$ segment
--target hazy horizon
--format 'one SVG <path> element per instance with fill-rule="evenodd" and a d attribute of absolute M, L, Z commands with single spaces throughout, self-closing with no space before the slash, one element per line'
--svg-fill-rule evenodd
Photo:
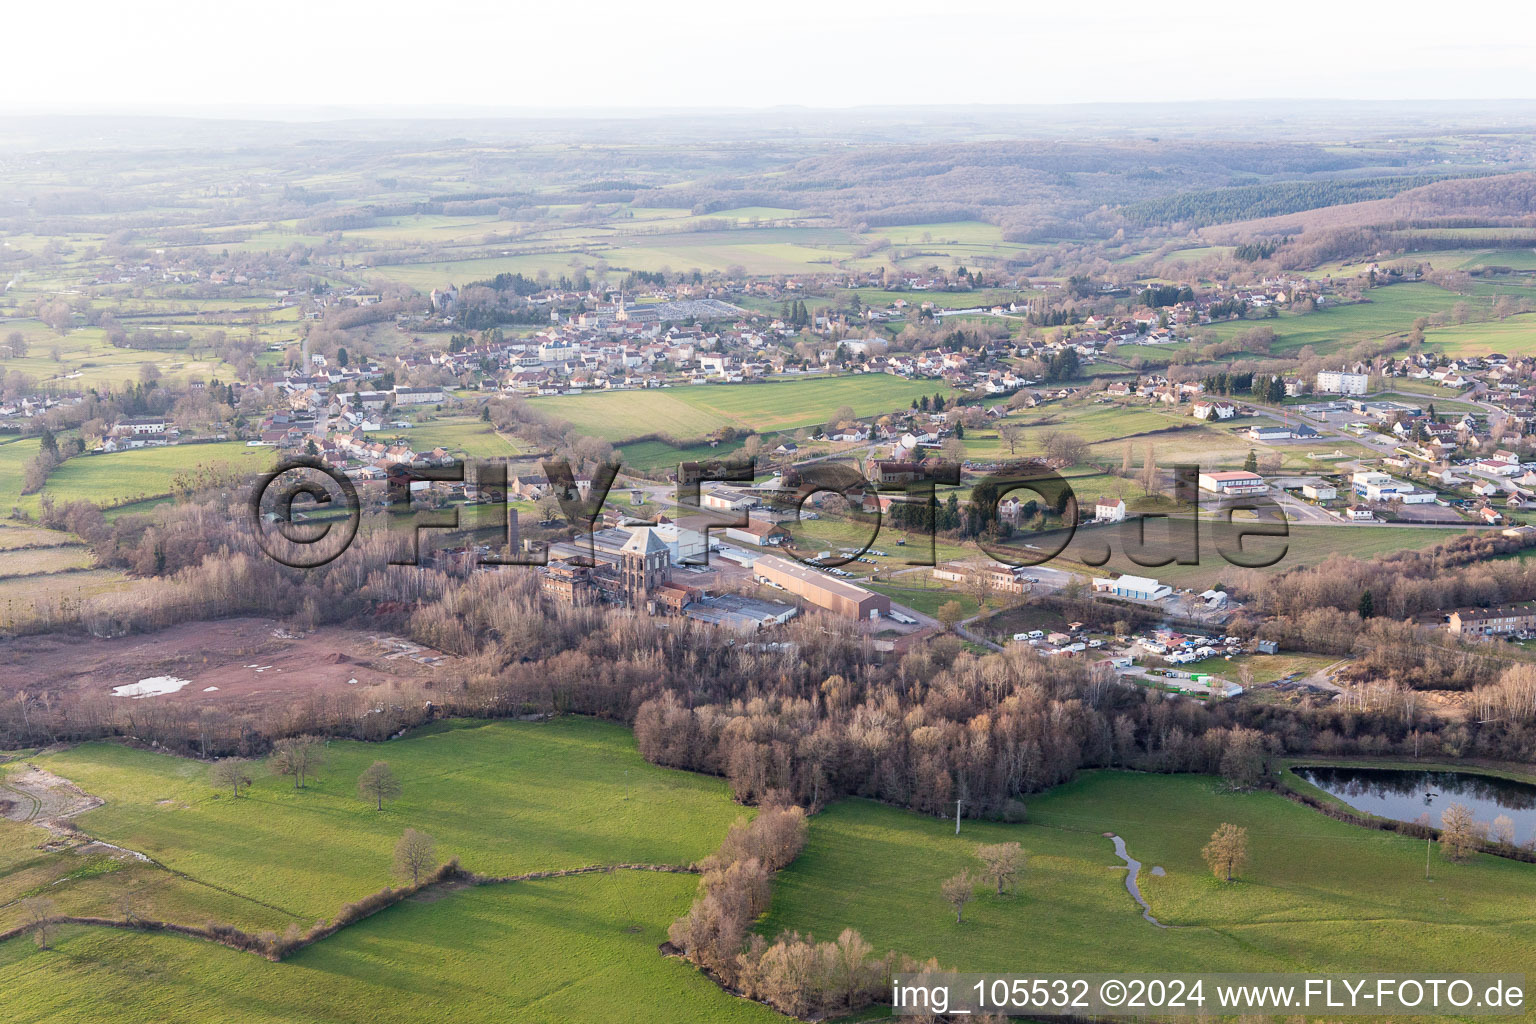
<path fill-rule="evenodd" d="M 202 7 L 179 0 L 153 0 L 128 7 L 91 0 L 78 15 L 68 38 L 69 72 L 61 75 L 56 46 L 15 47 L 11 66 L 22 82 L 47 82 L 48 101 L 0 99 L 0 111 L 162 111 L 166 110 L 463 108 L 506 110 L 823 109 L 994 104 L 1006 106 L 1283 98 L 1385 100 L 1419 97 L 1460 100 L 1532 94 L 1533 47 L 1522 30 L 1536 22 L 1528 8 L 1509 6 L 1502 14 L 1500 41 L 1489 40 L 1486 19 L 1382 17 L 1375 9 L 1307 1 L 1283 9 L 1235 9 L 1216 0 L 1199 0 L 1160 12 L 1121 0 L 1089 9 L 1029 9 L 997 0 L 979 0 L 958 13 L 937 13 L 915 2 L 826 4 L 786 0 L 767 17 L 690 0 L 650 19 L 609 1 L 585 6 L 576 24 L 563 8 L 509 8 L 477 0 L 458 6 L 452 17 L 424 22 L 419 9 L 391 0 L 367 10 L 275 0 L 255 12 Z M 10 37 L 42 42 L 59 29 L 54 12 L 36 4 L 9 11 Z"/>
<path fill-rule="evenodd" d="M 1222 99 L 1150 100 L 1135 99 L 1045 103 L 915 103 L 816 105 L 807 104 L 717 105 L 582 105 L 560 106 L 442 103 L 341 104 L 331 103 L 136 104 L 110 105 L 0 105 L 0 117 L 178 118 L 193 120 L 406 120 L 426 116 L 463 120 L 661 118 L 747 114 L 768 115 L 905 115 L 1052 113 L 1062 114 L 1155 111 L 1186 113 L 1237 108 L 1270 110 L 1292 104 L 1302 109 L 1330 106 L 1375 107 L 1398 110 L 1431 106 L 1442 111 L 1460 111 L 1485 106 L 1536 107 L 1535 93 L 1529 96 L 1435 97 L 1399 98 L 1262 96 Z"/>

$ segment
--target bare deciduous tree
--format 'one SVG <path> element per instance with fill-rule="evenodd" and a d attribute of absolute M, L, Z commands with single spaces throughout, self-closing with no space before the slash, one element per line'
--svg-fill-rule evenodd
<path fill-rule="evenodd" d="M 1246 790 L 1254 788 L 1262 782 L 1265 772 L 1265 752 L 1262 736 L 1258 730 L 1234 728 L 1228 734 L 1219 765 L 1220 772 L 1230 788 L 1237 790 Z"/>
<path fill-rule="evenodd" d="M 1072 466 L 1082 461 L 1088 450 L 1087 442 L 1077 435 L 1059 431 L 1053 431 L 1046 436 L 1045 443 L 1045 452 L 1051 459 L 1060 463 L 1064 466 Z"/>
<path fill-rule="evenodd" d="M 123 892 L 118 901 L 118 908 L 124 920 L 130 924 L 139 921 L 139 913 L 140 895 L 138 891 L 133 889 L 128 889 Z"/>
<path fill-rule="evenodd" d="M 962 923 L 964 906 L 974 898 L 975 880 L 971 872 L 967 869 L 941 883 L 941 893 L 945 901 L 955 908 L 957 924 Z"/>
<path fill-rule="evenodd" d="M 1016 454 L 1017 447 L 1024 435 L 1024 429 L 1019 423 L 1004 423 L 999 426 L 998 433 L 1000 438 L 1008 447 L 1010 456 Z"/>
<path fill-rule="evenodd" d="M 1481 848 L 1486 837 L 1486 825 L 1475 820 L 1473 812 L 1468 806 L 1458 803 L 1451 803 L 1441 815 L 1442 828 L 1440 842 L 1447 857 L 1454 862 L 1463 862 L 1472 858 Z"/>
<path fill-rule="evenodd" d="M 409 874 L 413 885 L 418 885 L 422 872 L 431 870 L 437 863 L 435 840 L 431 836 L 411 828 L 407 828 L 395 848 L 395 870 L 403 876 Z"/>
<path fill-rule="evenodd" d="M 1508 815 L 1501 814 L 1495 817 L 1490 830 L 1490 838 L 1495 842 L 1508 846 L 1515 846 L 1516 838 L 1514 822 Z"/>
<path fill-rule="evenodd" d="M 1157 487 L 1159 479 L 1159 474 L 1152 444 L 1148 443 L 1145 448 L 1143 464 L 1140 474 L 1139 481 L 1145 494 L 1150 495 Z"/>
<path fill-rule="evenodd" d="M 307 776 L 313 775 L 323 764 L 324 750 L 322 741 L 317 737 L 307 735 L 294 738 L 286 738 L 276 742 L 269 763 L 273 773 L 293 777 L 295 789 L 302 788 Z"/>
<path fill-rule="evenodd" d="M 384 800 L 397 798 L 401 792 L 401 785 L 386 762 L 376 761 L 360 775 L 357 785 L 359 794 L 362 798 L 376 804 L 376 809 L 381 811 Z"/>
<path fill-rule="evenodd" d="M 230 787 L 235 798 L 239 798 L 241 785 L 248 786 L 252 783 L 247 762 L 237 758 L 227 758 L 215 763 L 211 770 L 211 780 L 219 788 Z"/>
<path fill-rule="evenodd" d="M 1025 857 L 1020 844 L 1016 842 L 982 845 L 977 848 L 976 854 L 983 864 L 982 878 L 995 885 L 996 895 L 1001 895 L 1023 869 Z"/>
<path fill-rule="evenodd" d="M 1223 823 L 1212 836 L 1211 840 L 1202 850 L 1202 855 L 1215 876 L 1229 882 L 1240 872 L 1247 862 L 1247 844 L 1246 829 L 1230 823 Z"/>
<path fill-rule="evenodd" d="M 866 985 L 867 965 L 874 948 L 856 931 L 850 928 L 841 933 L 833 949 L 830 967 L 833 985 L 843 1004 L 852 1009 L 858 992 Z"/>
<path fill-rule="evenodd" d="M 31 930 L 35 942 L 39 949 L 49 949 L 57 928 L 57 908 L 53 900 L 37 897 L 23 901 L 22 906 L 28 926 Z"/>

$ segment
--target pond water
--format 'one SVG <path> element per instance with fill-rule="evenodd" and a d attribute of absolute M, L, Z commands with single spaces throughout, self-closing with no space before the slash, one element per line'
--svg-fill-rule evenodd
<path fill-rule="evenodd" d="M 1463 772 L 1329 767 L 1296 768 L 1297 775 L 1360 811 L 1411 823 L 1428 813 L 1431 824 L 1439 827 L 1441 813 L 1454 802 L 1471 807 L 1477 820 L 1490 825 L 1500 814 L 1512 819 L 1517 843 L 1536 838 L 1536 786 L 1503 778 Z"/>

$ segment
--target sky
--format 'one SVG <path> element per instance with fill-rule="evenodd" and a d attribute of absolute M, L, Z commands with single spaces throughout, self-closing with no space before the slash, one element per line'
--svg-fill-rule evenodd
<path fill-rule="evenodd" d="M 1040 4 L 1034 0 L 963 0 L 959 3 L 851 0 L 686 0 L 549 2 L 461 0 L 440 7 L 415 0 L 264 0 L 243 4 L 149 0 L 77 0 L 69 5 L 13 0 L 4 12 L 7 88 L 0 93 L 0 111 L 240 112 L 280 107 L 535 109 L 1010 104 L 1299 98 L 1376 99 L 1536 99 L 1536 3 L 1371 3 L 1306 0 L 1272 4 L 1193 0 Z"/>

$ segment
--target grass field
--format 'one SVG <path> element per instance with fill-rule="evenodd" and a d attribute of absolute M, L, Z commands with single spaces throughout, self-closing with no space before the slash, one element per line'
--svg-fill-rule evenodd
<path fill-rule="evenodd" d="M 744 441 L 722 442 L 715 446 L 704 444 L 679 447 L 662 441 L 652 440 L 623 445 L 619 450 L 622 467 L 650 475 L 664 475 L 668 472 L 676 472 L 680 463 L 687 461 L 701 461 L 713 459 L 725 459 L 741 450 Z"/>
<path fill-rule="evenodd" d="M 1074 434 L 1091 443 L 1125 439 L 1138 434 L 1163 430 L 1173 426 L 1196 423 L 1187 413 L 1182 415 L 1163 406 L 1154 406 L 1146 403 L 1130 404 L 1093 402 L 1073 404 L 1055 404 L 1009 413 L 1007 421 L 1024 427 L 1026 432 L 1018 455 L 1039 453 L 1040 435 L 1049 430 L 1058 430 Z M 978 453 L 983 451 L 996 457 L 1008 457 L 1007 446 L 978 446 Z M 985 437 L 996 432 L 983 427 L 979 432 Z M 970 451 L 970 438 L 966 443 Z"/>
<path fill-rule="evenodd" d="M 1191 417 L 1188 406 L 1174 407 L 1137 402 L 1057 404 L 1010 413 L 1005 421 L 1024 427 L 1024 435 L 1013 451 L 1001 439 L 995 423 L 966 432 L 965 444 L 968 457 L 978 461 L 1004 461 L 1043 454 L 1047 435 L 1052 431 L 1076 435 L 1089 443 L 1087 463 L 1119 468 L 1129 445 L 1134 465 L 1141 466 L 1149 443 L 1158 465 L 1193 464 L 1205 468 L 1239 468 L 1250 449 L 1278 452 L 1285 468 L 1296 470 L 1313 469 L 1309 448 L 1298 445 L 1258 445 L 1241 432 L 1256 420 L 1251 418 L 1208 424 Z M 1104 493 L 1127 497 L 1141 493 L 1131 481 L 1100 477 L 1097 484 Z M 1078 493 L 1091 499 L 1095 494 L 1090 487 Z"/>
<path fill-rule="evenodd" d="M 26 464 L 38 455 L 41 443 L 37 438 L 10 440 L 0 444 L 0 514 L 8 515 L 12 508 L 20 504 Z"/>
<path fill-rule="evenodd" d="M 915 397 L 951 392 L 944 384 L 932 381 L 912 381 L 881 373 L 831 378 L 735 385 L 702 385 L 538 399 L 530 403 L 532 408 L 553 419 L 567 421 L 583 433 L 615 442 L 655 433 L 686 440 L 698 438 L 717 428 L 729 425 L 753 431 L 788 430 L 824 422 L 838 407 L 849 405 L 857 415 L 866 416 L 906 408 Z"/>
<path fill-rule="evenodd" d="M 0 519 L 0 551 L 6 551 L 24 547 L 43 546 L 54 546 L 75 541 L 74 536 L 66 532 L 35 527 Z"/>
<path fill-rule="evenodd" d="M 15 371 L 30 375 L 40 382 L 73 389 L 122 383 L 138 379 L 141 365 L 153 364 L 165 379 L 177 381 L 218 378 L 229 380 L 236 376 L 236 370 L 216 357 L 179 350 L 116 348 L 109 344 L 103 329 L 91 327 L 76 328 L 61 334 L 36 321 L 19 321 L 6 324 L 6 334 L 19 331 L 27 341 L 28 353 L 22 358 L 8 358 L 0 363 L 0 371 Z"/>
<path fill-rule="evenodd" d="M 853 925 L 878 949 L 896 949 L 959 970 L 1118 971 L 1168 971 L 1172 965 L 1197 965 L 1203 971 L 1373 971 L 1452 970 L 1474 963 L 1479 970 L 1525 971 L 1536 956 L 1536 922 L 1519 908 L 1536 896 L 1536 867 L 1484 856 L 1462 866 L 1435 859 L 1432 882 L 1425 882 L 1423 842 L 1343 824 L 1269 793 L 1226 793 L 1209 777 L 1089 773 L 1030 802 L 1028 825 L 966 822 L 957 838 L 950 823 L 862 801 L 845 801 L 813 819 L 809 847 L 776 882 L 772 909 L 758 930 L 769 936 L 789 927 L 827 939 Z M 967 908 L 963 925 L 939 896 L 939 882 L 970 865 L 976 844 L 1018 840 L 1031 857 L 1014 896 L 981 895 Z M 1251 864 L 1235 885 L 1217 883 L 1201 860 L 1199 850 L 1223 821 L 1248 828 Z M 1124 873 L 1104 831 L 1123 836 L 1130 854 L 1144 863 L 1140 886 L 1157 918 L 1175 927 L 1159 930 L 1143 919 L 1124 887 Z M 1165 867 L 1166 876 L 1151 876 L 1153 865 Z"/>
<path fill-rule="evenodd" d="M 288 779 L 267 776 L 256 764 L 256 785 L 238 800 L 211 787 L 206 764 L 109 744 L 89 744 L 34 760 L 108 802 L 77 821 L 91 835 L 146 853 L 174 869 L 290 912 L 307 923 L 389 882 L 393 844 L 407 825 L 435 835 L 443 856 L 459 856 L 467 868 L 493 875 L 619 862 L 686 863 L 710 853 L 739 811 L 726 797 L 724 782 L 650 766 L 638 757 L 626 730 L 586 720 L 564 719 L 549 723 L 456 723 L 428 728 L 387 746 L 332 741 L 320 780 L 296 792 Z M 403 797 L 379 812 L 357 799 L 356 777 L 376 759 L 387 760 L 405 788 Z"/>
<path fill-rule="evenodd" d="M 446 722 L 387 744 L 329 743 L 321 778 L 303 790 L 259 772 L 249 795 L 236 800 L 210 788 L 207 765 L 105 743 L 29 758 L 108 802 L 76 820 L 90 835 L 147 853 L 189 879 L 143 864 L 38 852 L 42 829 L 0 820 L 0 929 L 19 920 L 16 898 L 45 891 L 67 913 L 117 915 L 117 896 L 133 888 L 142 914 L 195 924 L 211 918 L 258 930 L 329 917 L 343 902 L 395 881 L 389 866 L 394 840 L 407 825 L 435 835 L 440 852 L 485 875 L 622 862 L 688 863 L 712 851 L 739 814 L 721 781 L 643 763 L 626 729 L 589 720 L 561 719 L 550 723 Z M 48 953 L 21 939 L 0 947 L 0 980 L 6 1019 L 156 1021 L 414 1021 L 438 1008 L 462 1021 L 590 1021 L 622 1002 L 626 1021 L 771 1021 L 777 1015 L 725 993 L 690 966 L 657 954 L 667 926 L 692 900 L 698 880 L 689 875 L 619 872 L 434 893 L 411 899 L 276 965 L 199 940 L 70 927 Z M 387 760 L 404 785 L 404 795 L 379 813 L 354 795 L 357 772 L 377 758 Z"/>
<path fill-rule="evenodd" d="M 1438 352 L 1444 352 L 1451 357 L 1499 353 L 1511 356 L 1536 354 L 1536 314 L 1521 314 L 1502 320 L 1492 320 L 1430 329 L 1425 332 L 1426 345 Z"/>
<path fill-rule="evenodd" d="M 82 456 L 67 460 L 50 474 L 42 492 L 59 504 L 82 500 L 109 507 L 167 495 L 172 492 L 176 477 L 203 469 L 234 468 L 253 474 L 267 469 L 276 461 L 270 448 L 246 446 L 243 442 L 219 442 L 215 443 L 140 449 L 100 455 Z M 20 500 L 21 506 L 36 514 L 39 498 L 35 495 Z"/>
<path fill-rule="evenodd" d="M 887 226 L 872 229 L 867 233 L 874 237 L 887 238 L 897 245 L 922 244 L 1002 244 L 1002 230 L 999 226 L 979 221 L 951 221 L 937 223 Z"/>
<path fill-rule="evenodd" d="M 1224 339 L 1259 325 L 1271 326 L 1277 334 L 1273 349 L 1278 355 L 1310 345 L 1319 355 L 1345 349 L 1359 342 L 1408 331 L 1418 317 L 1448 311 L 1467 298 L 1427 282 L 1415 282 L 1374 289 L 1366 294 L 1367 302 L 1324 308 L 1316 312 L 1298 315 L 1284 314 L 1274 320 L 1234 321 L 1213 325 L 1209 330 Z"/>
<path fill-rule="evenodd" d="M 1260 684 L 1271 682 L 1294 673 L 1311 673 L 1322 669 L 1340 660 L 1334 656 L 1285 653 L 1242 655 L 1219 662 L 1219 674 L 1235 682 L 1239 680 L 1240 669 L 1247 666 L 1252 672 L 1253 683 Z"/>
<path fill-rule="evenodd" d="M 121 1024 L 254 1024 L 325 1021 L 340 1024 L 411 1024 L 424 1020 L 574 1024 L 613 1018 L 646 1024 L 696 1021 L 744 1024 L 786 1020 L 760 1005 L 727 994 L 689 964 L 658 955 L 670 919 L 685 911 L 698 884 L 692 876 L 633 873 L 583 876 L 461 891 L 433 901 L 406 901 L 278 964 L 212 944 L 173 936 L 67 928 L 53 951 L 41 952 L 22 939 L 0 946 L 0 979 L 5 1019 L 33 1023 L 110 1019 Z"/>
<path fill-rule="evenodd" d="M 22 576 L 0 579 L 0 628 L 17 618 L 26 617 L 32 609 L 46 600 L 72 602 L 139 584 L 125 573 L 114 569 L 90 569 L 65 573 L 36 576 Z"/>
<path fill-rule="evenodd" d="M 400 433 L 416 451 L 428 451 L 435 447 L 441 446 L 456 454 L 471 458 L 487 458 L 514 457 L 523 453 L 524 449 L 496 431 L 491 425 L 476 418 L 445 417 L 416 423 L 412 428 Z"/>
<path fill-rule="evenodd" d="M 1254 538 L 1245 542 L 1245 550 L 1268 552 L 1285 545 L 1286 553 L 1275 565 L 1257 571 L 1274 574 L 1303 566 L 1317 566 L 1336 553 L 1364 559 L 1399 550 L 1416 550 L 1447 542 L 1459 534 L 1455 530 L 1431 528 L 1341 525 L 1291 525 L 1288 538 Z M 1151 576 L 1170 586 L 1202 590 L 1218 582 L 1230 581 L 1245 570 L 1229 564 L 1216 548 L 1214 533 L 1209 523 L 1201 523 L 1199 564 L 1191 566 L 1173 564 L 1151 568 L 1138 566 L 1121 551 L 1116 530 L 1095 531 L 1077 537 L 1060 558 L 1044 564 L 1105 575 L 1109 572 Z M 1108 543 L 1112 555 L 1105 567 L 1093 569 L 1075 564 L 1085 553 Z M 1146 528 L 1147 543 L 1153 549 L 1162 536 L 1161 528 L 1150 522 Z"/>
<path fill-rule="evenodd" d="M 20 899 L 40 895 L 53 899 L 60 912 L 83 916 L 115 916 L 124 893 L 135 892 L 141 909 L 161 919 L 191 923 L 209 920 L 245 921 L 250 928 L 284 929 L 293 917 L 210 887 L 190 882 L 151 865 L 107 855 L 109 851 L 56 854 L 41 852 L 41 847 L 55 837 L 41 827 L 0 818 L 0 931 L 16 926 L 25 919 Z"/>
<path fill-rule="evenodd" d="M 575 266 L 590 269 L 603 260 L 615 271 L 647 271 L 699 269 L 704 272 L 723 272 L 740 265 L 753 274 L 790 274 L 832 270 L 835 263 L 848 259 L 861 245 L 860 238 L 840 229 L 819 226 L 790 228 L 766 226 L 720 231 L 686 230 L 693 221 L 686 218 L 659 224 L 654 218 L 643 222 L 643 226 L 669 229 L 638 231 L 608 228 L 582 231 L 549 232 L 510 244 L 496 244 L 492 249 L 460 247 L 464 258 L 377 266 L 369 273 L 425 291 L 449 283 L 463 284 L 488 279 L 502 272 L 534 275 L 543 270 L 555 275 L 572 272 Z"/>
<path fill-rule="evenodd" d="M 95 561 L 88 548 L 80 544 L 70 544 L 51 547 L 19 550 L 0 551 L 0 579 L 61 572 L 89 567 Z"/>
<path fill-rule="evenodd" d="M 1461 269 L 1469 270 L 1484 267 L 1508 267 L 1514 269 L 1536 269 L 1536 251 L 1528 248 L 1503 248 L 1499 249 L 1424 249 L 1380 261 L 1380 266 L 1387 268 L 1398 266 L 1407 270 L 1419 264 L 1434 270 Z M 1310 278 L 1333 277 L 1351 278 L 1366 272 L 1369 260 L 1349 260 L 1323 263 L 1308 271 L 1301 271 L 1302 275 Z M 1435 235 L 1460 233 L 1460 229 L 1434 228 L 1429 233 Z M 1500 232 L 1498 227 L 1472 229 L 1493 234 Z"/>
<path fill-rule="evenodd" d="M 1092 772 L 1030 801 L 1028 824 L 965 822 L 958 838 L 951 823 L 860 800 L 845 800 L 812 819 L 809 847 L 778 879 L 762 934 L 793 928 L 826 939 L 853 925 L 879 950 L 894 949 L 960 970 L 1167 971 L 1170 964 L 1198 964 L 1201 971 L 1523 971 L 1536 955 L 1536 921 L 1521 909 L 1536 897 L 1536 867 L 1484 856 L 1462 866 L 1433 858 L 1433 881 L 1424 881 L 1422 842 L 1337 822 L 1270 793 L 1232 794 L 1208 777 Z M 720 782 L 643 765 L 622 729 L 586 720 L 542 724 L 452 723 L 383 746 L 332 742 L 323 783 L 297 794 L 282 779 L 262 779 L 248 799 L 211 798 L 200 765 L 103 743 L 31 758 L 110 801 L 78 820 L 91 833 L 151 852 L 176 867 L 310 908 L 319 885 L 354 893 L 383 883 L 389 842 L 406 823 L 424 828 L 473 869 L 496 872 L 615 859 L 687 860 L 714 846 L 735 811 Z M 410 899 L 278 964 L 186 938 L 66 927 L 50 952 L 19 939 L 0 947 L 0 985 L 14 1019 L 251 1022 L 317 1020 L 387 1024 L 420 1019 L 425 1007 L 452 1007 L 455 1021 L 563 1022 L 599 1019 L 622 999 L 626 1021 L 769 1021 L 783 1018 L 723 992 L 687 965 L 656 955 L 667 922 L 687 907 L 697 883 L 689 876 L 616 873 L 465 889 Z M 1013 894 L 979 894 L 960 925 L 938 895 L 939 881 L 970 865 L 978 842 L 1020 841 L 1030 858 Z M 0 886 L 67 893 L 105 875 L 55 885 L 30 845 L 37 831 L 7 823 L 0 831 Z M 1199 848 L 1223 821 L 1248 828 L 1251 861 L 1236 884 L 1217 883 L 1200 860 Z M 363 808 L 350 793 L 353 770 L 377 756 L 390 760 L 406 784 L 405 796 L 382 814 Z M 1144 921 L 1128 894 L 1105 831 L 1117 832 L 1144 866 L 1141 889 L 1166 930 Z M 631 810 L 621 795 L 628 767 Z"/>
<path fill-rule="evenodd" d="M 934 585 L 918 586 L 916 576 L 900 576 L 901 584 L 863 584 L 868 589 L 885 595 L 900 604 L 929 616 L 936 616 L 939 608 L 950 601 L 958 602 L 964 617 L 975 615 L 980 608 L 975 598 L 948 585 L 942 587 Z"/>

